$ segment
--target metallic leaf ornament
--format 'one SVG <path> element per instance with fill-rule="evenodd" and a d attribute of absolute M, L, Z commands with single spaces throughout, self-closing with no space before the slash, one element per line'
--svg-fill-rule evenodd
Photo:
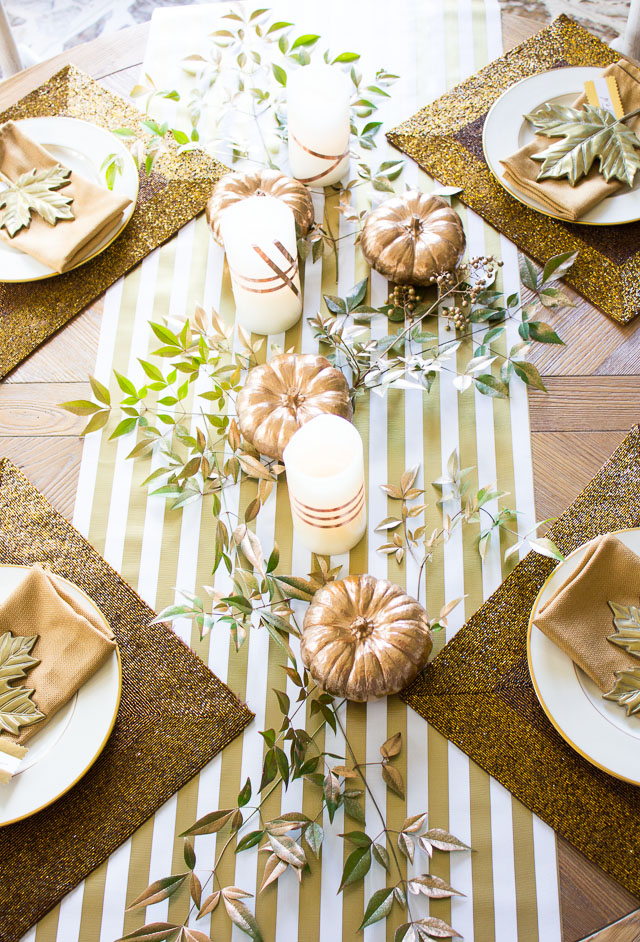
<path fill-rule="evenodd" d="M 30 652 L 38 639 L 37 635 L 27 637 L 13 636 L 11 632 L 6 632 L 0 636 L 0 730 L 16 735 L 22 727 L 31 725 L 44 718 L 44 714 L 40 712 L 30 698 L 34 690 L 19 686 L 12 686 L 13 682 L 24 677 L 29 669 L 40 663 L 38 659 L 31 657 Z"/>
<path fill-rule="evenodd" d="M 407 686 L 424 667 L 433 646 L 425 609 L 398 586 L 367 574 L 349 577 L 327 584 L 316 593 L 305 615 L 300 651 L 303 662 L 317 683 L 330 694 L 361 702 L 380 698 L 397 692 Z"/>
<path fill-rule="evenodd" d="M 12 239 L 21 229 L 30 227 L 32 213 L 36 213 L 46 222 L 54 226 L 59 219 L 73 219 L 74 217 L 69 205 L 74 199 L 58 191 L 69 184 L 70 170 L 57 164 L 51 168 L 39 171 L 35 168 L 20 175 L 15 182 L 2 175 L 1 179 L 6 185 L 6 189 L 0 191 L 0 208 L 4 206 L 4 211 L 0 216 L 0 228 L 4 227 Z"/>
<path fill-rule="evenodd" d="M 609 601 L 609 605 L 614 615 L 614 624 L 617 632 L 613 635 L 607 637 L 611 643 L 623 648 L 632 655 L 640 658 L 640 610 L 635 606 L 625 606 Z"/>
<path fill-rule="evenodd" d="M 313 354 L 282 354 L 274 357 L 267 363 L 253 368 L 249 373 L 244 386 L 238 395 L 236 406 L 240 429 L 243 435 L 261 454 L 274 458 L 281 458 L 284 449 L 297 429 L 312 418 L 325 413 L 334 414 L 351 421 L 353 414 L 348 383 L 342 371 L 333 367 L 325 357 Z"/>
<path fill-rule="evenodd" d="M 607 182 L 616 179 L 632 187 L 636 171 L 640 166 L 640 156 L 636 150 L 640 145 L 640 141 L 634 132 L 607 110 L 586 103 L 581 109 L 547 103 L 524 117 L 534 125 L 535 132 L 552 138 L 563 138 L 540 152 L 531 154 L 532 159 L 543 162 L 537 180 L 566 177 L 571 186 L 575 186 L 590 170 L 596 159 L 599 161 L 599 170 Z"/>
<path fill-rule="evenodd" d="M 224 210 L 238 201 L 254 196 L 271 196 L 282 200 L 293 212 L 299 237 L 305 236 L 314 223 L 314 209 L 310 193 L 304 185 L 272 168 L 245 173 L 237 172 L 225 174 L 215 185 L 207 205 L 206 214 L 214 238 L 219 244 L 223 243 L 220 228 L 220 219 Z"/>
<path fill-rule="evenodd" d="M 618 703 L 620 706 L 625 708 L 627 716 L 640 712 L 640 668 L 630 670 L 616 671 L 616 683 L 614 687 L 611 691 L 604 695 L 604 699 Z"/>
<path fill-rule="evenodd" d="M 434 282 L 438 274 L 454 270 L 464 253 L 466 241 L 461 219 L 445 200 L 419 191 L 409 191 L 404 196 L 390 198 L 366 216 L 361 238 L 361 247 L 368 264 L 397 285 L 426 285 Z"/>

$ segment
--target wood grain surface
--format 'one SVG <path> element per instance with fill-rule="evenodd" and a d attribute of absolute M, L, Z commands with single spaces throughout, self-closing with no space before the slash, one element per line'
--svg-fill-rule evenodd
<path fill-rule="evenodd" d="M 564 347 L 549 347 L 536 353 L 536 360 L 549 392 L 532 394 L 530 403 L 536 499 L 538 519 L 559 514 L 572 501 L 640 416 L 640 320 L 623 328 L 575 296 L 575 307 L 546 317 L 567 343 Z M 78 433 L 84 422 L 58 408 L 61 401 L 88 397 L 87 377 L 94 367 L 103 304 L 100 300 L 63 328 L 0 384 L 0 456 L 9 456 L 65 516 L 72 517 L 82 446 Z M 640 902 L 562 840 L 558 840 L 558 859 L 564 942 L 637 942 L 640 938 Z M 66 63 L 73 63 L 125 98 L 137 79 L 150 26 L 143 24 L 71 49 L 0 83 L 0 110 L 37 86 Z M 543 22 L 503 13 L 504 48 L 510 48 L 542 28 Z"/>

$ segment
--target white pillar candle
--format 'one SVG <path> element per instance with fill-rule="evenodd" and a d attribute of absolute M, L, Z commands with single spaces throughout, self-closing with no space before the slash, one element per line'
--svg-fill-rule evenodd
<path fill-rule="evenodd" d="M 265 335 L 285 332 L 299 320 L 302 309 L 294 213 L 282 200 L 269 196 L 253 196 L 239 201 L 225 209 L 221 218 L 221 231 L 231 275 L 238 322 L 248 331 Z"/>
<path fill-rule="evenodd" d="M 287 85 L 288 135 L 289 158 L 292 175 L 303 183 L 321 186 L 326 186 L 341 179 L 347 172 L 349 160 L 350 116 L 350 94 L 349 79 L 341 69 L 335 66 L 314 64 L 302 67 L 290 74 Z"/>
<path fill-rule="evenodd" d="M 363 448 L 361 436 L 353 425 L 342 417 L 326 414 L 315 417 L 298 429 L 285 448 L 283 456 L 295 532 L 304 546 L 313 552 L 324 555 L 337 555 L 350 551 L 360 540 L 366 531 L 366 511 Z"/>

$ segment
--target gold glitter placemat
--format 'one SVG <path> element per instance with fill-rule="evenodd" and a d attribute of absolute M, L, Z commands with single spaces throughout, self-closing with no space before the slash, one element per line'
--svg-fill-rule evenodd
<path fill-rule="evenodd" d="M 106 858 L 247 725 L 254 715 L 166 625 L 149 625 L 155 614 L 64 517 L 57 513 L 31 483 L 7 458 L 0 461 L 0 564 L 31 564 L 44 561 L 50 569 L 74 582 L 94 600 L 109 621 L 120 647 L 123 676 L 122 696 L 116 723 L 104 751 L 82 780 L 54 804 L 23 821 L 0 828 L 0 937 L 3 942 L 16 942 L 68 892 Z"/>
<path fill-rule="evenodd" d="M 636 895 L 640 894 L 638 851 L 640 844 L 640 787 L 622 782 L 591 765 L 561 739 L 538 703 L 528 670 L 526 645 L 529 615 L 540 588 L 556 563 L 531 552 L 449 643 L 420 677 L 401 696 L 435 727 L 585 855 Z M 565 555 L 595 536 L 618 529 L 640 526 L 640 426 L 635 426 L 577 499 L 548 532 Z"/>
<path fill-rule="evenodd" d="M 21 283 L 0 283 L 0 380 L 45 340 L 98 297 L 122 275 L 204 209 L 213 184 L 228 170 L 224 165 L 198 151 L 177 155 L 175 143 L 167 141 L 168 151 L 158 158 L 150 175 L 140 170 L 140 187 L 136 209 L 121 235 L 100 255 L 70 272 L 35 282 Z M 81 119 L 110 130 L 120 127 L 131 127 L 143 137 L 142 114 L 121 98 L 103 87 L 73 66 L 67 66 L 43 84 L 0 115 L 0 122 L 39 116 L 67 116 Z"/>
<path fill-rule="evenodd" d="M 532 210 L 511 196 L 494 178 L 485 161 L 482 145 L 482 133 L 487 111 L 506 89 L 526 77 L 558 67 L 574 65 L 604 67 L 620 59 L 620 54 L 566 16 L 561 14 L 553 23 L 484 68 L 387 134 L 391 143 L 414 159 L 432 176 L 444 184 L 463 188 L 458 197 L 541 264 L 557 253 L 579 251 L 579 258 L 565 278 L 587 300 L 619 322 L 626 323 L 640 313 L 640 222 L 616 226 L 590 226 L 558 221 Z"/>

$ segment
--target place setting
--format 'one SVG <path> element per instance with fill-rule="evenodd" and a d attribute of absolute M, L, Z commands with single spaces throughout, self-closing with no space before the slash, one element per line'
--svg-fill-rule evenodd
<path fill-rule="evenodd" d="M 29 91 L 0 115 L 0 543 L 0 870 L 0 898 L 5 942 L 204 942 L 235 936 L 260 942 L 391 937 L 396 942 L 465 938 L 483 942 L 619 942 L 640 928 L 640 880 L 635 860 L 640 831 L 640 427 L 628 420 L 635 372 L 631 323 L 640 309 L 640 67 L 565 15 L 503 54 L 498 0 L 464 6 L 454 0 L 347 8 L 283 0 L 271 11 L 242 2 L 158 7 L 148 28 L 94 40 L 83 54 L 112 57 L 108 84 L 121 89 L 136 36 L 139 73 L 127 100 L 71 64 L 29 73 Z M 576 325 L 583 315 L 565 284 L 589 301 L 592 346 L 615 327 L 616 350 L 594 366 Z M 73 317 L 87 347 L 80 364 L 62 347 Z M 104 311 L 87 332 L 84 309 L 96 300 Z M 425 35 L 439 52 L 423 62 Z"/>

